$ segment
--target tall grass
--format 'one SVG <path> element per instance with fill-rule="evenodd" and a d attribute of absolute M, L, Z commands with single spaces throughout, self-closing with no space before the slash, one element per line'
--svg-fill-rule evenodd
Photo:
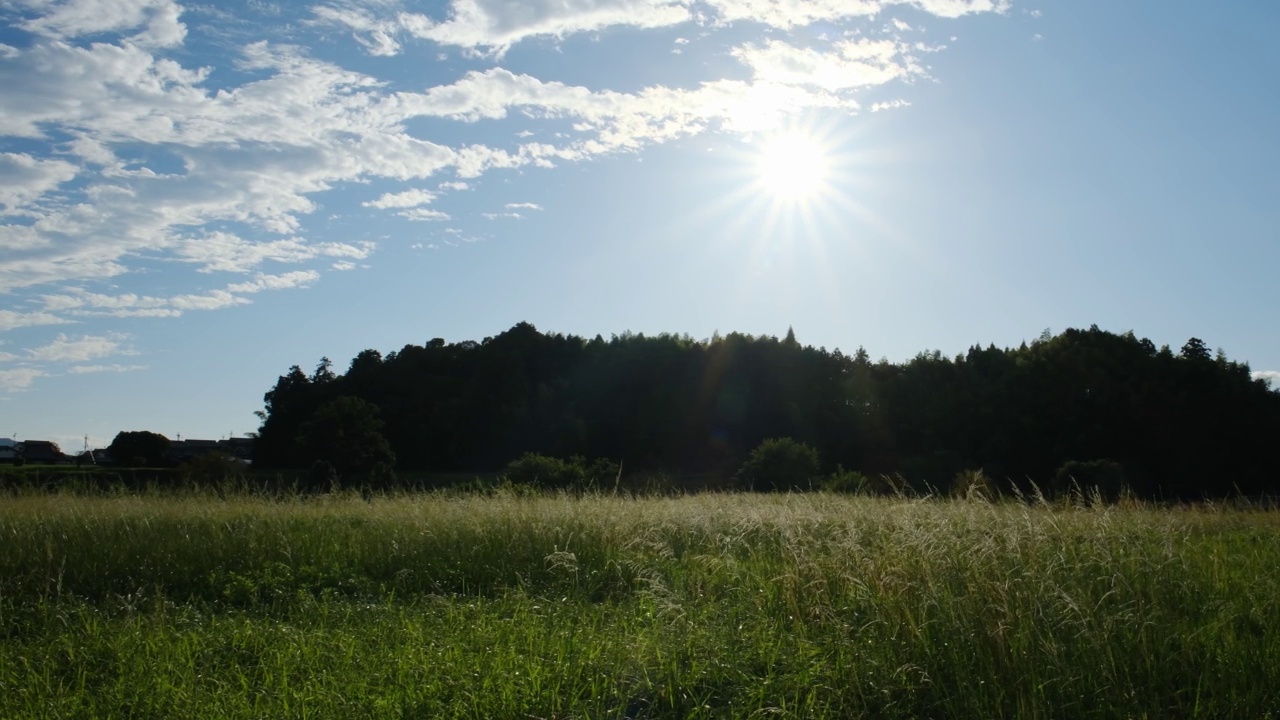
<path fill-rule="evenodd" d="M 812 495 L 706 495 L 676 498 L 521 496 L 500 492 L 491 496 L 405 495 L 295 498 L 12 495 L 0 500 L 0 717 L 875 717 L 1094 718 L 1265 717 L 1280 705 L 1280 515 L 1226 508 L 1066 507 Z"/>

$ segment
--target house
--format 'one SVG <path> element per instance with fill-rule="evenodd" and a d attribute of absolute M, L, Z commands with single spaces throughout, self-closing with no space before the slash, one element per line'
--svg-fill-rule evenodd
<path fill-rule="evenodd" d="M 77 466 L 86 465 L 111 465 L 111 457 L 109 451 L 104 448 L 102 449 L 96 449 L 86 450 L 75 455 L 74 459 Z"/>
<path fill-rule="evenodd" d="M 20 457 L 20 453 L 18 445 L 15 440 L 8 438 L 0 438 L 0 463 L 16 463 Z"/>
<path fill-rule="evenodd" d="M 197 457 L 213 453 L 226 453 L 224 449 L 220 447 L 220 441 L 210 440 L 188 440 L 171 441 L 169 448 L 169 458 L 176 463 L 188 462 Z"/>
<path fill-rule="evenodd" d="M 71 459 L 61 451 L 60 447 L 54 441 L 28 440 L 19 444 L 22 460 L 28 464 L 59 464 L 69 462 Z"/>
<path fill-rule="evenodd" d="M 252 458 L 253 438 L 247 437 L 231 437 L 224 440 L 217 441 L 222 451 L 234 458 L 247 461 Z"/>

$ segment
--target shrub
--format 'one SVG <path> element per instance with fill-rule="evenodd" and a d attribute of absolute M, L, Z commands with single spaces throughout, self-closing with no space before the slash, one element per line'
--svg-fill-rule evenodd
<path fill-rule="evenodd" d="M 766 440 L 752 452 L 739 470 L 736 478 L 749 489 L 765 491 L 811 490 L 813 480 L 819 476 L 819 454 L 813 447 L 789 438 L 775 438 Z"/>
<path fill-rule="evenodd" d="M 313 465 L 313 484 L 323 484 L 326 468 L 319 466 L 319 462 L 324 462 L 343 483 L 353 483 L 359 480 L 379 486 L 389 485 L 395 465 L 395 455 L 382 432 L 383 425 L 376 405 L 357 397 L 341 396 L 318 408 L 300 428 L 297 442 L 304 455 Z"/>
<path fill-rule="evenodd" d="M 1113 460 L 1099 459 L 1087 462 L 1069 461 L 1061 466 L 1054 477 L 1053 488 L 1055 496 L 1061 498 L 1077 492 L 1083 500 L 1097 498 L 1108 503 L 1114 503 L 1120 498 L 1127 485 L 1127 480 L 1122 466 Z"/>
<path fill-rule="evenodd" d="M 861 494 L 866 494 L 871 491 L 872 483 L 864 474 L 851 470 L 847 470 L 840 464 L 836 471 L 824 479 L 821 486 L 824 491 L 836 493 Z"/>
<path fill-rule="evenodd" d="M 502 474 L 509 483 L 549 489 L 586 489 L 590 487 L 612 487 L 619 475 L 619 466 L 606 459 L 596 459 L 589 461 L 579 455 L 564 459 L 533 453 L 527 453 L 506 465 Z"/>
<path fill-rule="evenodd" d="M 242 482 L 246 479 L 246 464 L 222 453 L 206 453 L 193 458 L 180 466 L 178 470 L 180 477 L 189 482 L 201 485 L 229 485 Z"/>
<path fill-rule="evenodd" d="M 952 480 L 951 484 L 950 493 L 953 498 L 975 501 L 991 501 L 997 499 L 998 493 L 995 484 L 985 473 L 982 469 L 973 470 L 969 469 L 957 473 Z"/>

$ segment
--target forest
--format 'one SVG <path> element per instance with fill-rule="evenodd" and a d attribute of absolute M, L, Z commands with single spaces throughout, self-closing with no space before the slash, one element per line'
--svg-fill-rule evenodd
<path fill-rule="evenodd" d="M 321 462 L 341 475 L 492 472 L 526 454 L 608 460 L 632 472 L 694 477 L 719 488 L 732 487 L 748 453 L 770 438 L 788 438 L 815 449 L 824 472 L 854 472 L 920 491 L 947 492 L 956 476 L 980 471 L 1004 492 L 1052 488 L 1068 469 L 1104 468 L 1138 497 L 1169 500 L 1265 495 L 1276 491 L 1280 462 L 1273 443 L 1280 434 L 1280 395 L 1248 368 L 1193 337 L 1176 352 L 1130 333 L 1071 329 L 1010 348 L 974 346 L 956 357 L 926 351 L 905 362 L 876 361 L 861 347 L 851 354 L 801 344 L 790 329 L 784 338 L 733 333 L 704 340 L 674 334 L 581 337 L 543 332 L 522 322 L 497 336 L 452 344 L 438 339 L 385 354 L 365 349 L 340 373 L 327 357 L 309 374 L 295 365 L 267 392 L 253 458 L 256 467 L 304 469 Z"/>

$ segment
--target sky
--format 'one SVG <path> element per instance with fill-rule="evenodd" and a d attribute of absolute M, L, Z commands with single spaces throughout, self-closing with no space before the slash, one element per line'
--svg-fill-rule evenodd
<path fill-rule="evenodd" d="M 326 355 L 340 372 L 364 348 L 388 352 L 434 339 L 483 340 L 526 320 L 541 330 L 586 336 L 641 333 L 784 335 L 791 326 L 801 343 L 902 361 L 928 349 L 956 355 L 974 344 L 1008 347 L 1074 326 L 1133 333 L 1177 349 L 1193 335 L 1280 384 L 1280 282 L 1280 42 L 1280 3 L 1266 0 L 494 0 L 181 3 L 175 0 L 0 0 L 0 437 L 56 440 L 68 451 L 104 446 L 121 430 L 209 440 L 256 431 L 263 395 L 294 363 L 309 371 Z"/>

